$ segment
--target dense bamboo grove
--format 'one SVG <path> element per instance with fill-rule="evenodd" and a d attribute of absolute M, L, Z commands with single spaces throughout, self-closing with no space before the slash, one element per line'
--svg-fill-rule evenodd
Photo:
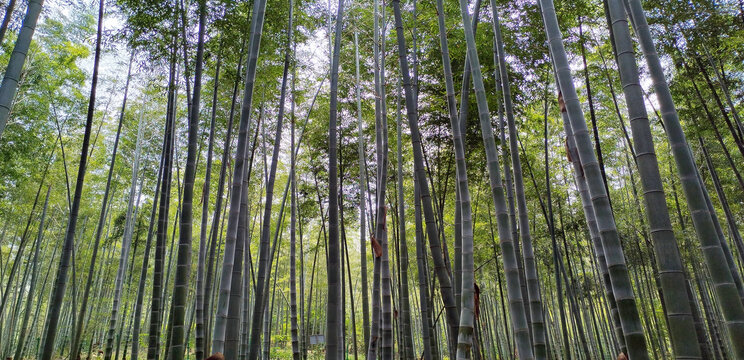
<path fill-rule="evenodd" d="M 577 0 L 455 0 L 328 0 L 10 1 L 1 6 L 0 39 L 0 220 L 0 359 L 298 359 L 744 359 L 744 167 L 744 1 Z"/>

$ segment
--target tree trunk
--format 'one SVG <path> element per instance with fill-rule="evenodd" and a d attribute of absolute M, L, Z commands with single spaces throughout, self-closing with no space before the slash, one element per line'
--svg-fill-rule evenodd
<path fill-rule="evenodd" d="M 161 190 L 159 204 L 154 262 L 150 316 L 149 323 L 147 360 L 156 360 L 159 356 L 160 335 L 161 323 L 163 319 L 163 277 L 165 257 L 165 246 L 169 216 L 171 185 L 175 136 L 174 132 L 175 118 L 175 87 L 176 65 L 175 48 L 171 53 L 168 89 L 168 100 L 164 138 L 163 166 Z"/>
<path fill-rule="evenodd" d="M 445 77 L 450 124 L 453 136 L 453 143 L 456 162 L 457 196 L 457 208 L 458 214 L 455 218 L 461 221 L 460 225 L 455 231 L 460 233 L 455 235 L 456 241 L 461 243 L 461 259 L 455 259 L 456 269 L 461 269 L 454 274 L 461 279 L 456 282 L 462 290 L 458 304 L 460 309 L 460 322 L 458 326 L 457 357 L 461 358 L 470 356 L 469 352 L 473 342 L 474 292 L 473 235 L 472 209 L 468 184 L 464 144 L 462 131 L 464 119 L 458 117 L 454 95 L 454 89 L 444 20 L 443 5 L 441 0 L 437 1 L 440 44 Z M 464 85 L 463 94 L 467 93 L 470 85 L 468 80 L 463 80 Z M 467 96 L 463 95 L 462 106 L 466 107 Z M 402 198 L 402 183 L 399 191 Z M 470 322 L 462 321 L 470 318 Z"/>
<path fill-rule="evenodd" d="M 291 201 L 290 208 L 290 304 L 291 337 L 292 351 L 293 360 L 301 360 L 299 333 L 297 307 L 298 304 L 297 299 L 296 240 L 297 202 L 296 158 L 295 153 L 295 100 L 296 94 L 295 90 L 296 72 L 296 63 L 294 61 L 291 88 L 291 108 L 290 112 L 291 120 L 291 137 L 290 148 L 291 152 L 290 163 L 290 180 L 291 185 L 290 194 Z M 293 9 L 293 1 L 290 0 L 290 13 Z M 293 32 L 293 27 L 288 31 Z M 302 247 L 299 252 L 302 254 Z"/>
<path fill-rule="evenodd" d="M 96 92 L 98 80 L 98 72 L 100 61 L 103 24 L 104 0 L 99 1 L 98 21 L 92 79 L 83 140 L 73 202 L 71 207 L 60 260 L 54 287 L 50 298 L 47 319 L 47 328 L 44 334 L 42 360 L 51 360 L 54 354 L 56 336 L 67 283 L 67 273 L 70 267 L 70 259 L 74 250 L 74 240 L 87 164 L 90 139 L 95 108 Z M 29 43 L 42 3 L 31 3 L 27 15 L 27 21 L 23 23 L 33 23 L 23 27 L 29 31 L 28 38 Z M 0 130 L 4 125 L 8 113 L 3 111 L 10 108 L 5 108 L 0 105 Z M 4 85 L 0 89 L 0 102 L 4 101 Z M 12 89 L 15 94 L 16 82 Z M 25 60 L 25 50 L 21 58 Z M 4 79 L 8 79 L 8 70 Z M 20 33 L 19 40 L 23 39 Z M 31 17 L 33 11 L 36 14 Z M 18 70 L 20 72 L 21 63 Z"/>
<path fill-rule="evenodd" d="M 245 83 L 235 160 L 235 169 L 233 173 L 230 207 L 228 218 L 227 232 L 223 257 L 222 276 L 218 301 L 217 317 L 214 328 L 214 335 L 212 340 L 213 352 L 223 353 L 225 349 L 225 336 L 227 321 L 230 291 L 235 252 L 241 197 L 243 182 L 244 156 L 247 147 L 250 121 L 258 55 L 265 16 L 266 0 L 256 0 L 254 4 L 252 15 L 252 27 L 249 39 L 249 54 L 245 77 Z"/>
<path fill-rule="evenodd" d="M 359 200 L 360 252 L 360 266 L 362 289 L 362 312 L 364 341 L 365 347 L 369 344 L 370 338 L 368 286 L 367 269 L 366 240 L 365 236 L 366 232 L 366 186 L 365 169 L 363 165 L 365 164 L 366 155 L 363 132 L 363 128 L 359 64 L 358 38 L 356 31 L 354 35 L 355 53 L 356 87 L 355 85 L 357 108 L 358 136 L 358 147 L 359 167 L 360 171 L 359 176 Z"/>
<path fill-rule="evenodd" d="M 400 278 L 400 301 L 401 314 L 400 318 L 401 328 L 401 344 L 398 345 L 405 350 L 404 355 L 408 357 L 414 357 L 413 352 L 413 335 L 411 325 L 411 318 L 408 283 L 408 248 L 405 227 L 406 229 L 405 206 L 403 184 L 403 167 L 402 144 L 402 124 L 400 108 L 400 93 L 402 92 L 399 83 L 398 90 L 398 98 L 396 102 L 397 113 L 397 178 L 399 233 L 399 258 L 400 268 L 399 272 Z"/>
<path fill-rule="evenodd" d="M 711 213 L 708 211 L 703 192 L 702 184 L 697 181 L 695 164 L 682 128 L 652 39 L 641 3 L 637 0 L 631 0 L 629 10 L 635 23 L 638 38 L 652 78 L 657 99 L 659 103 L 668 138 L 687 200 L 688 205 L 697 235 L 702 247 L 705 261 L 711 274 L 716 296 L 721 303 L 724 317 L 734 349 L 736 356 L 744 358 L 744 342 L 740 341 L 744 336 L 744 328 L 740 325 L 744 320 L 744 307 L 737 294 L 730 269 L 720 265 L 725 263 L 725 257 L 716 236 Z"/>
<path fill-rule="evenodd" d="M 250 337 L 249 358 L 253 359 L 257 358 L 260 347 L 260 326 L 262 322 L 267 300 L 265 283 L 270 279 L 271 269 L 271 263 L 269 241 L 274 188 L 281 142 L 282 126 L 283 122 L 287 83 L 291 54 L 293 20 L 290 11 L 288 23 L 288 35 L 284 61 L 284 65 L 278 114 L 271 163 L 266 184 L 266 193 L 258 258 L 259 266 L 256 281 L 256 288 Z M 247 186 L 243 189 L 247 191 Z"/>
<path fill-rule="evenodd" d="M 206 0 L 198 0 L 199 26 L 195 68 L 195 78 L 192 101 L 188 118 L 188 147 L 184 179 L 184 186 L 179 225 L 179 239 L 176 272 L 171 306 L 173 310 L 170 326 L 171 338 L 169 353 L 172 360 L 183 360 L 185 349 L 184 340 L 186 307 L 191 276 L 192 229 L 193 213 L 194 183 L 196 174 L 196 165 L 200 104 L 204 51 L 204 43 L 207 7 Z"/>
<path fill-rule="evenodd" d="M 13 101 L 15 97 L 19 84 L 20 78 L 30 45 L 37 23 L 38 17 L 42 10 L 43 0 L 29 0 L 26 14 L 8 63 L 0 88 L 0 137 L 6 126 L 11 110 Z M 9 18 L 8 13 L 5 18 Z M 2 38 L 0 36 L 0 43 Z"/>
<path fill-rule="evenodd" d="M 547 212 L 546 221 L 549 229 L 551 240 L 553 255 L 554 277 L 555 277 L 561 328 L 563 337 L 562 342 L 563 352 L 558 351 L 557 343 L 552 350 L 559 356 L 570 357 L 570 353 L 569 336 L 566 321 L 564 298 L 560 273 L 560 265 L 562 265 L 562 258 L 557 243 L 554 217 L 552 205 L 551 177 L 550 172 L 548 134 L 548 112 L 547 85 L 546 87 L 546 95 L 544 107 L 544 155 L 545 171 Z"/>
<path fill-rule="evenodd" d="M 406 106 L 414 158 L 414 169 L 415 181 L 418 183 L 421 195 L 421 200 L 432 257 L 434 264 L 434 270 L 439 281 L 442 300 L 445 306 L 446 322 L 453 337 L 456 332 L 460 322 L 451 282 L 442 253 L 442 247 L 439 230 L 437 227 L 431 195 L 424 165 L 424 158 L 421 137 L 418 124 L 417 106 L 414 102 L 414 96 L 411 86 L 411 81 L 408 67 L 407 52 L 399 0 L 393 1 L 399 57 L 400 70 L 402 75 Z"/>
<path fill-rule="evenodd" d="M 547 343 L 540 290 L 539 281 L 530 231 L 522 170 L 517 141 L 517 131 L 514 118 L 514 113 L 511 96 L 510 83 L 506 66 L 504 47 L 497 12 L 494 7 L 493 12 L 493 26 L 497 44 L 501 87 L 506 113 L 507 123 L 509 130 L 509 138 L 512 167 L 514 174 L 514 182 L 519 218 L 519 234 L 521 238 L 525 271 L 525 277 L 529 302 L 529 308 L 534 352 L 536 359 L 547 359 Z"/>
<path fill-rule="evenodd" d="M 637 150 L 636 162 L 642 183 L 647 217 L 659 270 L 660 281 L 663 293 L 669 330 L 676 356 L 696 358 L 701 356 L 700 345 L 697 341 L 690 305 L 686 300 L 685 279 L 681 257 L 672 227 L 660 174 L 644 100 L 626 16 L 620 0 L 608 0 L 609 17 L 612 21 L 614 40 L 618 50 L 617 61 L 627 105 L 635 149 Z"/>
<path fill-rule="evenodd" d="M 328 257 L 327 261 L 328 281 L 328 298 L 326 318 L 327 331 L 326 348 L 326 359 L 338 359 L 343 358 L 343 341 L 344 333 L 343 320 L 341 316 L 342 301 L 340 263 L 339 227 L 338 212 L 338 178 L 337 173 L 338 153 L 337 135 L 338 72 L 343 26 L 344 0 L 339 0 L 336 21 L 335 38 L 331 65 L 330 90 L 329 149 L 329 220 Z"/>
<path fill-rule="evenodd" d="M 103 356 L 110 360 L 113 347 L 114 333 L 118 316 L 124 279 L 127 271 L 127 264 L 129 256 L 129 251 L 132 241 L 132 234 L 130 228 L 134 227 L 136 223 L 136 212 L 132 211 L 135 205 L 135 194 L 139 168 L 142 134 L 142 118 L 145 110 L 142 108 L 139 121 L 134 163 L 132 167 L 132 176 L 127 208 L 121 252 L 116 277 L 114 291 L 114 297 L 108 325 L 106 348 Z M 75 349 L 74 355 L 79 353 L 79 344 Z M 123 121 L 124 113 L 124 105 L 121 116 Z M 112 158 L 112 163 L 110 169 L 113 169 L 114 162 Z M 82 334 L 82 329 L 78 329 L 78 332 Z M 84 307 L 81 311 L 84 315 Z M 98 227 L 102 226 L 101 222 Z M 79 326 L 83 328 L 81 323 Z M 91 267 L 91 273 L 93 272 Z"/>
<path fill-rule="evenodd" d="M 387 118 L 384 85 L 384 77 L 383 72 L 384 68 L 380 54 L 379 1 L 375 0 L 373 4 L 373 45 L 375 108 L 375 151 L 377 167 L 376 181 L 377 185 L 375 209 L 370 203 L 370 217 L 376 219 L 370 227 L 370 244 L 373 251 L 372 313 L 370 338 L 367 344 L 367 359 L 377 358 L 381 345 L 380 337 L 382 316 L 381 291 L 381 263 L 382 249 L 380 248 L 381 234 L 384 234 L 384 230 L 379 221 L 378 214 L 374 215 L 373 209 L 380 213 L 380 196 L 384 207 L 384 195 L 387 177 L 382 177 L 382 171 L 387 171 L 387 153 L 383 144 L 386 138 L 387 128 L 386 123 L 381 120 Z M 383 18 L 385 20 L 383 7 Z"/>
<path fill-rule="evenodd" d="M 596 152 L 604 182 L 606 188 L 609 188 L 605 169 L 604 158 L 600 141 L 596 118 L 596 114 L 589 73 L 586 57 L 586 48 L 585 44 L 586 40 L 583 32 L 582 19 L 583 18 L 579 17 L 579 36 L 581 44 L 581 53 L 583 65 L 583 72 L 586 89 L 592 127 Z M 608 194 L 610 205 L 612 208 L 612 201 Z M 614 93 L 614 88 L 612 92 Z"/>
<path fill-rule="evenodd" d="M 572 81 L 566 53 L 564 49 L 552 0 L 541 0 L 540 3 L 552 57 L 555 64 L 555 68 L 564 103 L 571 126 L 575 135 L 579 158 L 584 172 L 594 208 L 610 276 L 614 295 L 617 302 L 621 322 L 630 357 L 636 359 L 643 359 L 648 357 L 645 339 L 622 248 L 612 212 L 594 151 L 578 97 Z"/>
<path fill-rule="evenodd" d="M 141 316 L 144 297 L 146 279 L 149 266 L 150 251 L 152 240 L 153 230 L 155 223 L 155 218 L 157 213 L 159 196 L 161 191 L 161 182 L 163 174 L 168 140 L 168 136 L 166 134 L 161 149 L 161 157 L 156 179 L 156 185 L 153 197 L 151 214 L 148 224 L 148 231 L 146 240 L 143 260 L 141 268 L 136 299 L 133 314 L 134 312 L 132 335 L 133 340 L 132 347 L 132 356 L 135 357 L 139 356 L 139 338 L 141 322 Z"/>
<path fill-rule="evenodd" d="M 49 185 L 45 200 L 45 204 L 42 211 L 33 259 L 33 268 L 26 303 L 26 307 L 19 333 L 15 352 L 14 359 L 22 359 L 23 352 L 25 345 L 25 338 L 27 333 L 28 323 L 30 317 L 33 300 L 35 296 L 34 291 L 37 282 L 38 272 L 38 266 L 39 254 L 44 231 L 45 230 L 44 226 L 49 200 L 51 185 Z"/>
<path fill-rule="evenodd" d="M 233 124 L 238 88 L 242 66 L 245 44 L 243 40 L 237 66 L 236 77 L 233 87 L 231 105 L 226 128 L 227 128 L 221 161 L 220 175 L 217 188 L 218 192 L 216 197 L 214 213 L 212 223 L 209 256 L 208 254 L 209 261 L 207 267 L 204 286 L 203 290 L 204 294 L 204 302 L 202 308 L 205 318 L 204 350 L 204 354 L 210 354 L 209 328 L 212 321 L 212 283 L 217 244 L 222 232 L 220 226 L 220 219 L 223 209 L 223 195 L 225 186 L 227 168 L 229 161 L 229 152 L 231 144 L 233 128 Z M 224 223 L 224 217 L 221 222 Z"/>
<path fill-rule="evenodd" d="M 3 19 L 2 24 L 0 24 L 0 45 L 1 45 L 7 31 L 8 25 L 12 18 L 13 13 L 15 8 L 16 0 L 10 0 L 7 5 Z"/>
<path fill-rule="evenodd" d="M 477 103 L 482 136 L 485 145 L 492 198 L 496 209 L 498 225 L 502 251 L 502 259 L 506 270 L 510 273 L 507 278 L 511 308 L 513 326 L 518 345 L 518 352 L 521 359 L 533 359 L 533 354 L 525 311 L 521 297 L 520 285 L 518 274 L 514 273 L 517 258 L 513 243 L 509 237 L 509 225 L 499 167 L 498 158 L 490 117 L 474 36 L 467 11 L 467 4 L 466 0 L 461 0 L 459 4 L 464 25 L 468 52 L 468 60 L 471 66 L 471 73 L 473 80 Z M 461 324 L 474 321 L 471 319 L 461 319 Z M 494 3 L 492 1 L 492 10 L 496 16 Z M 463 280 L 463 287 L 471 286 Z"/>
<path fill-rule="evenodd" d="M 209 206 L 213 150 L 219 79 L 222 60 L 222 49 L 223 43 L 220 43 L 220 48 L 218 52 L 216 65 L 212 98 L 211 118 L 208 138 L 207 161 L 205 173 L 204 185 L 202 189 L 202 214 L 200 228 L 199 247 L 196 284 L 195 305 L 196 330 L 195 333 L 195 355 L 196 359 L 201 359 L 205 357 L 205 330 L 207 315 L 205 315 L 205 296 L 204 288 L 206 268 L 207 235 L 209 211 Z M 210 308 L 206 311 L 211 312 Z"/>
<path fill-rule="evenodd" d="M 455 209 L 454 250 L 455 254 L 454 263 L 454 271 L 456 275 L 454 277 L 455 297 L 458 313 L 461 312 L 462 284 L 462 278 L 461 274 L 462 270 L 462 206 L 459 192 L 456 188 Z M 461 83 L 459 120 L 456 122 L 461 134 L 466 134 L 468 116 L 469 112 L 469 99 L 471 84 L 471 66 L 468 60 L 468 56 L 466 51 L 465 58 L 465 63 Z M 442 51 L 447 50 L 446 56 L 449 58 L 449 53 L 448 49 L 441 45 L 444 36 L 444 40 L 446 40 L 446 29 L 443 22 L 444 10 L 438 8 L 438 19 L 442 17 L 442 22 L 439 26 L 440 40 L 440 46 L 442 46 Z M 472 20 L 473 32 L 476 33 L 478 24 L 482 0 L 476 0 Z M 452 342 L 450 351 L 453 358 L 456 354 L 456 340 L 454 334 L 451 338 Z M 457 110 L 456 106 L 449 105 L 450 101 L 448 96 L 448 107 L 451 118 L 454 110 L 455 117 L 457 117 Z M 454 98 L 454 90 L 451 98 L 452 104 L 456 104 Z M 444 212 L 443 202 L 440 206 L 440 214 Z M 451 76 L 451 65 L 448 65 L 449 69 L 450 78 Z M 447 69 L 445 69 L 445 78 L 447 78 Z M 457 174 L 457 161 L 455 161 L 456 168 L 455 171 Z M 442 54 L 444 60 L 445 54 Z M 442 242 L 446 245 L 446 241 Z"/>

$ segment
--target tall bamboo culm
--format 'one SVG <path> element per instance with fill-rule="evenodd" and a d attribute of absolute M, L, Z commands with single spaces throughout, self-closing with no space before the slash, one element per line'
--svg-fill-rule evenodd
<path fill-rule="evenodd" d="M 459 227 L 456 231 L 455 237 L 461 240 L 461 257 L 454 262 L 461 264 L 461 273 L 455 273 L 455 277 L 460 277 L 459 283 L 462 289 L 459 306 L 460 310 L 459 318 L 456 357 L 469 357 L 473 341 L 473 324 L 463 326 L 462 321 L 464 316 L 473 316 L 474 304 L 474 282 L 472 209 L 470 191 L 468 185 L 466 163 L 461 121 L 458 115 L 454 94 L 453 80 L 444 18 L 443 1 L 438 0 L 436 5 L 438 13 L 438 24 L 440 44 L 440 51 L 442 58 L 451 131 L 453 136 L 453 145 L 455 157 L 457 204 Z M 470 286 L 462 286 L 467 282 Z M 465 306 L 467 302 L 467 310 Z"/>
<path fill-rule="evenodd" d="M 455 336 L 459 321 L 451 280 L 446 267 L 442 251 L 439 229 L 437 228 L 432 199 L 424 163 L 424 158 L 421 139 L 421 134 L 419 130 L 417 109 L 411 84 L 407 54 L 407 49 L 400 10 L 400 0 L 394 0 L 393 5 L 398 48 L 398 54 L 403 87 L 405 96 L 406 110 L 410 130 L 414 161 L 414 174 L 415 180 L 419 187 L 421 201 L 425 224 L 425 228 L 429 244 L 435 274 L 439 283 L 441 296 L 445 309 L 446 321 L 453 337 Z"/>
<path fill-rule="evenodd" d="M 549 48 L 554 63 L 556 74 L 566 110 L 574 134 L 578 154 L 591 198 L 611 281 L 613 294 L 617 303 L 619 316 L 629 356 L 633 359 L 647 359 L 648 355 L 645 338 L 621 244 L 597 159 L 595 155 L 590 136 L 572 78 L 568 60 L 552 0 L 539 0 L 547 35 Z"/>
<path fill-rule="evenodd" d="M 521 290 L 517 265 L 517 258 L 514 244 L 510 236 L 510 228 L 506 201 L 502 184 L 500 169 L 490 114 L 473 31 L 468 12 L 468 5 L 466 0 L 460 0 L 460 10 L 464 28 L 467 45 L 467 55 L 469 60 L 478 109 L 478 114 L 483 142 L 485 148 L 492 198 L 496 212 L 499 236 L 502 250 L 502 259 L 507 277 L 508 296 L 512 322 L 512 326 L 516 340 L 516 348 L 521 359 L 534 359 L 533 352 Z M 467 302 L 463 301 L 463 314 L 467 314 L 467 318 L 461 318 L 460 325 L 466 324 L 470 327 L 474 326 L 474 314 L 466 313 L 465 306 Z M 465 286 L 473 286 L 471 281 L 469 285 L 463 275 L 463 295 L 466 291 Z M 496 9 L 492 6 L 492 10 L 495 14 Z"/>
<path fill-rule="evenodd" d="M 330 90 L 329 151 L 329 205 L 328 213 L 329 229 L 327 269 L 328 279 L 328 297 L 326 319 L 327 332 L 326 359 L 343 359 L 344 322 L 342 318 L 343 294 L 341 288 L 339 226 L 338 201 L 338 145 L 337 136 L 338 72 L 342 37 L 344 6 L 344 0 L 338 0 L 335 35 L 331 65 Z"/>
<path fill-rule="evenodd" d="M 721 304 L 721 309 L 736 357 L 744 358 L 744 307 L 740 299 L 730 270 L 726 264 L 726 259 L 717 236 L 711 213 L 707 207 L 701 182 L 697 181 L 696 166 L 680 123 L 678 114 L 673 100 L 648 26 L 643 8 L 640 0 L 629 0 L 627 10 L 630 14 L 640 46 L 645 58 L 659 105 L 666 131 L 667 138 L 670 144 L 697 236 L 700 242 L 705 261 L 713 282 L 716 296 Z"/>
<path fill-rule="evenodd" d="M 519 217 L 519 234 L 521 238 L 522 252 L 529 305 L 530 319 L 534 352 L 536 359 L 547 359 L 547 342 L 538 274 L 530 231 L 529 216 L 527 212 L 527 207 L 521 163 L 519 156 L 519 147 L 517 141 L 517 130 L 514 115 L 509 78 L 506 64 L 504 46 L 497 9 L 493 8 L 493 27 L 498 55 L 501 88 L 509 133 L 509 144 L 514 180 L 514 186 Z M 491 6 L 495 7 L 495 1 L 491 0 Z"/>
<path fill-rule="evenodd" d="M 266 0 L 256 0 L 253 5 L 250 36 L 249 37 L 248 60 L 245 71 L 244 89 L 235 159 L 235 163 L 231 187 L 230 206 L 228 217 L 226 236 L 223 255 L 223 261 L 221 282 L 217 304 L 217 313 L 214 326 L 211 351 L 215 353 L 223 353 L 225 349 L 225 343 L 229 301 L 235 257 L 235 252 L 242 194 L 244 167 L 245 167 L 244 156 L 248 147 L 252 104 L 256 74 L 257 62 L 265 16 Z"/>
<path fill-rule="evenodd" d="M 637 66 L 626 15 L 621 0 L 608 0 L 608 8 L 613 30 L 612 34 L 617 51 L 617 58 L 619 73 L 627 105 L 636 156 L 636 161 L 643 189 L 647 219 L 650 226 L 650 233 L 654 246 L 654 252 L 659 270 L 659 275 L 670 335 L 675 355 L 679 358 L 692 359 L 701 357 L 700 346 L 697 340 L 691 309 L 687 300 L 686 281 L 681 256 L 672 227 L 648 118 Z"/>
<path fill-rule="evenodd" d="M 0 88 L 0 136 L 2 136 L 8 120 L 16 93 L 21 79 L 22 71 L 36 26 L 38 18 L 42 10 L 43 0 L 29 0 L 25 17 L 7 66 Z M 12 8 L 9 3 L 8 9 L 12 12 Z M 5 17 L 9 19 L 9 13 Z"/>
<path fill-rule="evenodd" d="M 67 282 L 67 274 L 71 266 L 70 262 L 74 252 L 74 242 L 88 159 L 88 154 L 96 101 L 96 94 L 98 79 L 98 73 L 100 61 L 104 11 L 104 0 L 99 0 L 98 21 L 92 78 L 83 140 L 74 194 L 63 244 L 63 248 L 47 312 L 46 330 L 44 334 L 41 357 L 42 360 L 52 360 L 55 350 L 56 338 Z M 4 123 L 4 119 L 0 118 L 0 123 Z M 42 4 L 39 3 L 38 12 Z M 28 39 L 30 43 L 30 33 Z M 33 5 L 28 8 L 31 10 Z M 33 25 L 36 19 L 34 17 Z"/>

